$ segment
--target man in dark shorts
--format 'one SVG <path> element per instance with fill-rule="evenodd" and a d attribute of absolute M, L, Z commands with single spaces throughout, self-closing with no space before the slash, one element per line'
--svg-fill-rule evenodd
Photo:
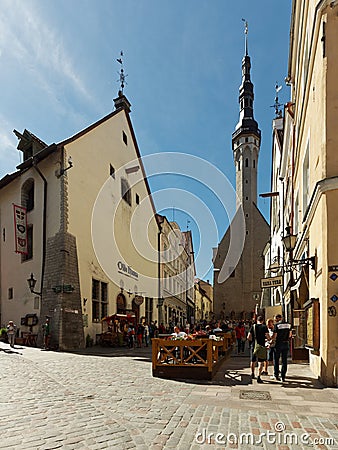
<path fill-rule="evenodd" d="M 266 347 L 265 346 L 265 342 L 269 335 L 267 326 L 263 322 L 263 317 L 258 315 L 257 319 L 257 323 L 252 326 L 249 333 L 248 338 L 252 343 L 251 348 L 251 364 L 250 364 L 252 375 L 252 379 L 255 379 L 255 368 L 256 362 L 258 359 L 259 367 L 259 372 L 257 380 L 258 383 L 262 383 L 261 376 L 263 369 L 264 365 L 264 361 L 266 361 L 267 355 Z M 263 354 L 259 353 L 256 354 L 255 348 L 257 344 L 262 347 Z"/>
<path fill-rule="evenodd" d="M 276 317 L 276 322 L 274 328 L 273 340 L 275 341 L 275 349 L 274 372 L 274 378 L 278 381 L 280 381 L 279 374 L 279 364 L 280 356 L 282 359 L 281 378 L 284 383 L 286 375 L 287 369 L 287 359 L 289 348 L 289 341 L 292 334 L 291 328 L 290 324 L 283 321 L 282 315 L 278 314 Z"/>

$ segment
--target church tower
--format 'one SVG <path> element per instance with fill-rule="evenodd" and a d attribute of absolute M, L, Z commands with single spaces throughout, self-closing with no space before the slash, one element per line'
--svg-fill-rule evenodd
<path fill-rule="evenodd" d="M 232 146 L 236 175 L 237 206 L 242 205 L 245 222 L 245 240 L 243 250 L 239 261 L 236 267 L 228 267 L 225 271 L 229 274 L 229 278 L 222 282 L 218 282 L 218 275 L 222 268 L 227 255 L 231 239 L 230 227 L 226 232 L 214 253 L 214 309 L 216 317 L 222 319 L 228 318 L 233 320 L 248 319 L 253 316 L 261 295 L 260 280 L 264 275 L 262 252 L 269 238 L 269 226 L 257 207 L 257 177 L 258 161 L 261 139 L 261 133 L 254 116 L 254 91 L 250 73 L 251 69 L 251 61 L 248 54 L 247 23 L 245 23 L 245 52 L 242 61 L 242 80 L 239 90 L 239 105 L 240 111 L 239 120 L 232 135 Z"/>

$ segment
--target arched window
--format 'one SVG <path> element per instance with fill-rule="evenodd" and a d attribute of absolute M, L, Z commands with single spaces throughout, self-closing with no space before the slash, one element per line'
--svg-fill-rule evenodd
<path fill-rule="evenodd" d="M 129 184 L 127 180 L 123 178 L 121 180 L 121 195 L 124 200 L 131 206 L 131 192 Z"/>
<path fill-rule="evenodd" d="M 31 211 L 34 207 L 34 181 L 33 179 L 30 179 L 26 180 L 22 187 L 21 192 L 21 206 L 25 207 L 27 210 L 27 212 Z"/>
<path fill-rule="evenodd" d="M 116 299 L 116 310 L 117 314 L 125 314 L 126 312 L 126 300 L 125 296 L 122 293 L 118 294 L 118 295 Z"/>

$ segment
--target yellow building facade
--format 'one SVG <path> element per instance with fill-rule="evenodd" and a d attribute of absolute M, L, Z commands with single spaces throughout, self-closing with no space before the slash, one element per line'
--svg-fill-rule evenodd
<path fill-rule="evenodd" d="M 16 133 L 19 139 L 18 149 L 23 152 L 23 163 L 17 167 L 18 171 L 0 180 L 0 195 L 1 227 L 3 234 L 0 251 L 1 287 L 1 324 L 13 319 L 17 324 L 22 323 L 21 331 L 29 331 L 22 318 L 27 315 L 35 315 L 38 321 L 30 330 L 41 337 L 41 326 L 45 316 L 51 317 L 51 347 L 66 349 L 84 347 L 86 338 L 95 341 L 97 335 L 102 331 L 102 318 L 118 313 L 135 322 L 145 318 L 152 321 L 155 317 L 154 304 L 157 293 L 157 239 L 158 229 L 155 217 L 155 210 L 129 114 L 131 105 L 121 92 L 115 102 L 115 111 L 72 137 L 60 143 L 48 146 L 30 132 Z M 14 244 L 16 238 L 12 203 L 25 208 L 29 233 L 30 256 L 15 253 Z M 30 292 L 26 281 L 32 273 L 37 282 L 33 290 L 36 294 Z"/>
<path fill-rule="evenodd" d="M 304 341 L 304 347 L 309 350 L 309 358 L 311 369 L 327 386 L 338 386 L 338 303 L 338 235 L 337 230 L 338 208 L 338 135 L 337 120 L 338 102 L 337 87 L 338 65 L 338 50 L 336 45 L 338 38 L 338 1 L 294 0 L 292 11 L 288 81 L 291 87 L 291 100 L 285 112 L 283 154 L 281 168 L 284 186 L 284 209 L 285 225 L 291 227 L 291 234 L 297 238 L 293 251 L 286 256 L 286 264 L 292 264 L 292 269 L 287 275 L 285 282 L 285 300 L 287 309 L 296 331 Z M 310 258 L 314 258 L 305 265 L 301 262 Z"/>

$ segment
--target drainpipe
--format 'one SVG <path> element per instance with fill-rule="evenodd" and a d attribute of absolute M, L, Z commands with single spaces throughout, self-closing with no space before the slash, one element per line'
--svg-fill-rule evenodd
<path fill-rule="evenodd" d="M 40 289 L 41 295 L 41 301 L 42 299 L 43 286 L 45 269 L 46 257 L 46 232 L 47 210 L 47 180 L 38 167 L 35 159 L 33 159 L 33 166 L 41 178 L 43 182 L 44 187 L 43 192 L 43 224 L 42 247 L 42 253 L 41 276 Z M 41 304 L 40 307 L 41 309 Z"/>

